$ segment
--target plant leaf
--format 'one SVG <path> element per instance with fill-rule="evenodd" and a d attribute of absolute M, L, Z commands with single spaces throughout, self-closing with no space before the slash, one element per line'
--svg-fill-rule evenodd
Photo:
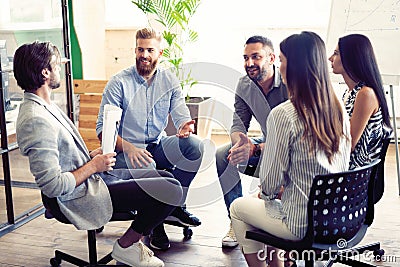
<path fill-rule="evenodd" d="M 188 86 L 192 86 L 198 82 L 191 76 L 191 73 L 185 73 L 182 68 L 183 60 L 184 48 L 187 43 L 196 41 L 198 38 L 198 33 L 189 27 L 189 22 L 197 10 L 202 0 L 132 0 L 131 2 L 144 12 L 149 17 L 149 13 L 155 16 L 155 18 L 149 18 L 150 26 L 154 22 L 160 23 L 164 28 L 162 35 L 167 45 L 164 49 L 162 62 L 173 66 L 173 70 L 180 81 L 181 87 Z"/>

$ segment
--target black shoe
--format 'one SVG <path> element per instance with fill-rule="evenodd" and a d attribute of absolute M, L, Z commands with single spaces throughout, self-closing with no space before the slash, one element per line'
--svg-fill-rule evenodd
<path fill-rule="evenodd" d="M 170 243 L 168 237 L 165 232 L 164 227 L 162 224 L 161 225 L 154 228 L 152 233 L 149 238 L 150 238 L 150 247 L 154 248 L 152 249 L 163 250 L 168 250 L 166 249 L 170 248 Z"/>
<path fill-rule="evenodd" d="M 201 225 L 201 221 L 196 217 L 185 209 L 186 208 L 178 207 L 171 213 L 171 215 L 166 218 L 166 221 L 174 221 L 179 223 L 185 226 L 193 226 L 193 227 Z"/>

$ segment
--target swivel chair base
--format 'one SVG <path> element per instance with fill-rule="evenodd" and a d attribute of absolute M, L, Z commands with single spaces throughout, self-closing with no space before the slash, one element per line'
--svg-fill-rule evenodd
<path fill-rule="evenodd" d="M 55 257 L 50 259 L 50 265 L 53 267 L 59 267 L 63 260 L 74 265 L 79 266 L 88 266 L 92 267 L 97 266 L 107 266 L 107 263 L 111 262 L 113 259 L 111 256 L 111 252 L 102 258 L 98 262 L 97 260 L 96 237 L 96 230 L 88 230 L 88 240 L 89 260 L 87 261 L 83 260 L 71 255 L 70 255 L 58 250 L 55 250 Z"/>

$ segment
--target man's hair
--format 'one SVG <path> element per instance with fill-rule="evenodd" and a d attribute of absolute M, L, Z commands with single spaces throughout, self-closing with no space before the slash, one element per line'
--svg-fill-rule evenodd
<path fill-rule="evenodd" d="M 272 41 L 268 38 L 263 36 L 257 35 L 256 35 L 247 39 L 245 45 L 249 44 L 260 43 L 262 44 L 264 49 L 267 47 L 270 48 L 274 53 L 274 49 Z"/>
<path fill-rule="evenodd" d="M 40 42 L 36 41 L 30 44 L 24 44 L 17 49 L 14 55 L 13 64 L 14 77 L 15 77 L 18 85 L 24 90 L 28 92 L 34 92 L 44 84 L 45 78 L 42 73 L 42 70 L 47 68 L 50 71 L 52 71 L 51 61 L 54 54 L 59 60 L 60 56 L 60 52 L 56 46 L 49 42 Z"/>
<path fill-rule="evenodd" d="M 146 27 L 148 28 L 143 28 L 138 30 L 136 33 L 136 41 L 139 39 L 155 39 L 161 43 L 162 41 L 162 35 L 158 32 L 151 28 Z"/>

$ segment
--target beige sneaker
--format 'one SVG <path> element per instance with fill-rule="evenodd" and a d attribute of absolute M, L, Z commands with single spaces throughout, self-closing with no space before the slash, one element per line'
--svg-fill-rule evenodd
<path fill-rule="evenodd" d="M 119 262 L 123 263 L 130 266 L 141 267 L 163 267 L 164 265 L 163 261 L 156 257 L 152 251 L 144 244 L 140 241 L 126 248 L 122 248 L 116 240 L 113 248 L 112 255 L 111 253 L 112 258 Z"/>
<path fill-rule="evenodd" d="M 228 232 L 222 240 L 222 247 L 233 248 L 237 246 L 238 244 L 235 234 L 232 227 L 232 224 L 230 224 L 230 228 Z"/>

